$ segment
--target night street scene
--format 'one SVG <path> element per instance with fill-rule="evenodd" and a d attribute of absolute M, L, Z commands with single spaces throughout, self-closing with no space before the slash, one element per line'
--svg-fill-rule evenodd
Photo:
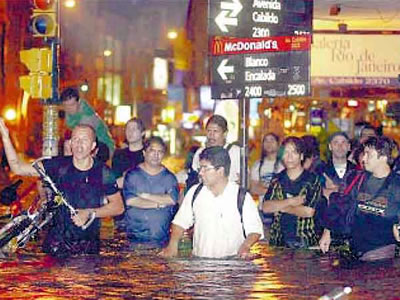
<path fill-rule="evenodd" d="M 400 114 L 400 1 L 391 0 L 0 0 L 0 255 L 0 299 L 76 300 L 109 299 L 242 299 L 296 300 L 307 299 L 389 300 L 400 299 Z"/>

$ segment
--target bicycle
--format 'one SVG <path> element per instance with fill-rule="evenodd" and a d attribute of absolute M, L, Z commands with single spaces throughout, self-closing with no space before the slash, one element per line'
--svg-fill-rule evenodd
<path fill-rule="evenodd" d="M 0 258 L 6 257 L 6 254 L 10 254 L 16 252 L 18 248 L 22 248 L 47 224 L 51 221 L 56 211 L 61 205 L 65 205 L 73 216 L 77 215 L 76 209 L 70 205 L 66 198 L 53 181 L 46 173 L 45 170 L 37 163 L 49 157 L 43 157 L 34 161 L 32 165 L 38 173 L 41 181 L 45 189 L 49 189 L 52 193 L 46 193 L 46 199 L 44 200 L 37 196 L 29 208 L 11 220 L 0 229 Z M 88 228 L 95 219 L 95 214 L 91 213 L 88 220 L 81 228 L 84 230 Z"/>

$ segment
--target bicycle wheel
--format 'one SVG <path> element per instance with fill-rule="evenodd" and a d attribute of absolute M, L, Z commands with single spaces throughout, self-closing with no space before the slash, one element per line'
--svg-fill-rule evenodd
<path fill-rule="evenodd" d="M 20 215 L 12 220 L 3 227 L 0 231 L 0 249 L 3 250 L 8 250 L 5 248 L 10 248 L 10 242 L 16 237 L 20 234 L 31 225 L 32 221 L 30 218 L 24 215 Z"/>

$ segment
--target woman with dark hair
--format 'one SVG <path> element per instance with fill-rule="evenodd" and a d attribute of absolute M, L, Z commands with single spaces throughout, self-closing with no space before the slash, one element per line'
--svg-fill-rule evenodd
<path fill-rule="evenodd" d="M 263 208 L 263 213 L 274 213 L 274 218 L 270 232 L 270 245 L 277 246 L 282 246 L 292 248 L 306 248 L 317 245 L 319 237 L 316 231 L 314 217 L 322 200 L 320 180 L 317 175 L 303 168 L 305 146 L 303 139 L 296 137 L 288 137 L 282 142 L 283 150 L 283 154 L 282 161 L 286 169 L 273 178 L 264 199 Z"/>
<path fill-rule="evenodd" d="M 316 137 L 312 135 L 304 135 L 302 138 L 305 147 L 304 156 L 304 160 L 303 165 L 304 169 L 308 170 L 317 174 L 318 175 L 322 176 L 325 167 L 325 163 L 321 160 L 320 155 L 320 144 Z"/>
<path fill-rule="evenodd" d="M 260 204 L 259 206 L 262 210 L 262 199 L 267 190 L 270 182 L 274 175 L 283 169 L 282 165 L 278 159 L 278 153 L 280 144 L 279 136 L 271 132 L 264 135 L 262 142 L 261 155 L 260 159 L 256 161 L 253 165 L 251 169 L 250 180 L 250 190 L 252 194 L 260 197 Z"/>

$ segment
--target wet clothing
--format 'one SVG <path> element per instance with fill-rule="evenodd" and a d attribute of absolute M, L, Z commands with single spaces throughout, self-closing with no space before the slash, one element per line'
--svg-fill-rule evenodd
<path fill-rule="evenodd" d="M 284 246 L 292 248 L 303 248 L 316 245 L 318 242 L 318 237 L 316 232 L 314 217 L 305 218 L 286 213 L 276 212 L 274 218 L 270 232 L 270 244 L 276 246 Z M 272 180 L 267 192 L 264 197 L 264 201 L 275 200 L 280 200 L 284 201 L 289 198 L 300 195 L 305 195 L 306 197 L 303 205 L 317 210 L 322 199 L 321 192 L 321 185 L 318 176 L 311 172 L 304 170 L 300 176 L 293 181 L 287 175 L 286 171 L 282 171 Z"/>
<path fill-rule="evenodd" d="M 130 151 L 128 146 L 125 148 L 116 150 L 113 156 L 112 163 L 112 172 L 113 170 L 115 176 L 118 178 L 122 176 L 124 172 L 131 168 L 135 168 L 138 165 L 144 161 L 143 150 L 143 149 L 136 151 Z"/>
<path fill-rule="evenodd" d="M 146 244 L 156 248 L 163 247 L 169 242 L 169 230 L 172 219 L 176 211 L 176 205 L 171 205 L 161 208 L 142 208 L 126 205 L 127 209 L 125 213 L 125 220 L 128 239 L 133 243 L 140 244 Z M 163 195 L 168 194 L 176 204 L 179 196 L 179 189 L 177 180 L 174 174 L 165 168 L 159 173 L 155 175 L 151 175 L 138 166 L 128 171 L 125 175 L 123 189 L 123 197 L 125 202 L 129 199 L 137 196 L 142 193 L 158 194 Z"/>
<path fill-rule="evenodd" d="M 121 149 L 117 149 L 114 154 L 112 160 L 112 170 L 117 179 L 123 175 L 123 173 L 128 170 L 135 167 L 144 161 L 143 149 L 136 151 L 130 151 L 128 147 Z M 115 224 L 118 230 L 126 231 L 125 213 L 121 215 L 114 217 Z M 125 209 L 126 212 L 126 206 Z"/>
<path fill-rule="evenodd" d="M 220 258 L 237 255 L 239 249 L 245 239 L 243 232 L 243 228 L 247 237 L 250 233 L 255 233 L 260 234 L 263 238 L 263 226 L 255 203 L 248 192 L 246 194 L 243 207 L 243 224 L 242 224 L 237 204 L 239 186 L 233 182 L 229 182 L 221 195 L 216 196 L 205 186 L 201 189 L 192 205 L 192 199 L 195 191 L 198 185 L 193 186 L 186 195 L 173 221 L 173 223 L 187 230 L 194 225 L 193 246 L 193 255 L 201 257 L 214 258 Z"/>
<path fill-rule="evenodd" d="M 83 124 L 92 126 L 96 132 L 96 136 L 99 142 L 106 144 L 109 150 L 109 153 L 114 153 L 115 145 L 107 126 L 105 123 L 88 103 L 84 99 L 80 99 L 79 102 L 80 104 L 78 113 L 72 114 L 66 114 L 66 123 L 68 128 L 73 129 L 78 125 Z"/>
<path fill-rule="evenodd" d="M 351 245 L 355 253 L 362 254 L 368 251 L 376 249 L 380 247 L 396 243 L 393 235 L 392 228 L 393 224 L 398 223 L 398 216 L 400 212 L 400 176 L 396 174 L 392 174 L 388 177 L 384 178 L 377 178 L 367 173 L 358 193 L 353 195 L 357 200 L 357 208 L 352 229 L 352 234 Z"/>
<path fill-rule="evenodd" d="M 47 173 L 55 183 L 58 188 L 63 194 L 72 207 L 76 209 L 97 208 L 103 206 L 103 200 L 106 195 L 112 195 L 118 192 L 116 181 L 110 169 L 105 165 L 95 160 L 92 168 L 86 171 L 82 171 L 75 168 L 72 162 L 72 156 L 68 157 L 58 157 L 42 161 L 43 165 Z M 70 212 L 65 205 L 61 205 L 55 210 L 55 214 L 44 242 L 43 247 L 44 252 L 57 256 L 68 256 L 73 254 L 90 253 L 98 253 L 99 249 L 100 233 L 100 219 L 95 219 L 91 225 L 85 230 L 78 227 L 72 221 Z"/>
<path fill-rule="evenodd" d="M 398 217 L 400 213 L 400 175 L 393 172 L 387 177 L 383 178 L 376 178 L 372 174 L 365 171 L 358 172 L 361 182 L 358 181 L 352 188 L 347 198 L 348 205 L 346 210 L 341 212 L 337 217 L 346 220 L 351 220 L 350 225 L 345 222 L 327 222 L 326 227 L 331 230 L 333 234 L 347 231 L 340 226 L 343 224 L 350 227 L 350 243 L 352 251 L 358 258 L 367 252 L 375 250 L 388 245 L 396 244 L 392 230 L 393 224 L 398 223 Z M 344 196 L 334 192 L 330 197 L 331 202 L 327 211 L 338 211 L 335 207 L 336 203 L 331 200 L 333 195 L 335 197 Z"/>

